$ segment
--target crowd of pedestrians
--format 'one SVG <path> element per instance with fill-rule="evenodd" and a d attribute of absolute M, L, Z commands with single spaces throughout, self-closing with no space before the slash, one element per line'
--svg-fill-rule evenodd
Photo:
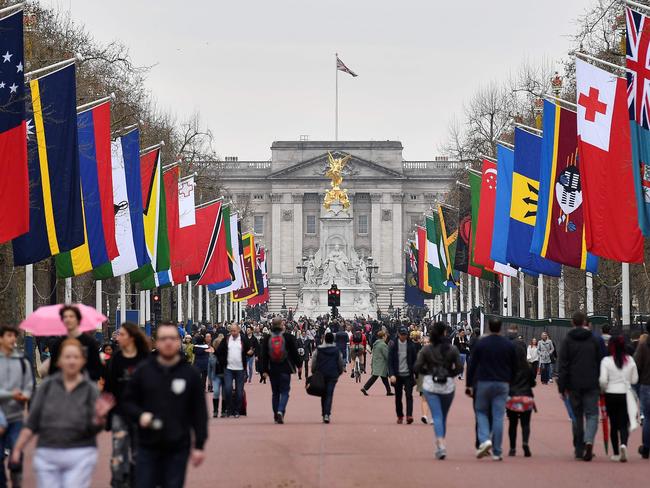
<path fill-rule="evenodd" d="M 435 459 L 447 459 L 448 420 L 458 388 L 463 384 L 475 411 L 475 456 L 503 460 L 505 423 L 507 419 L 507 456 L 516 456 L 518 435 L 524 457 L 531 457 L 532 417 L 537 408 L 534 393 L 538 378 L 542 385 L 556 384 L 572 423 L 573 453 L 578 460 L 590 461 L 602 411 L 608 416 L 613 462 L 629 461 L 629 434 L 650 411 L 650 345 L 646 334 L 633 343 L 606 327 L 596 334 L 583 313 L 573 315 L 573 327 L 557 345 L 546 331 L 526 343 L 515 327 L 504 331 L 499 319 L 488 320 L 484 334 L 464 323 L 453 328 L 442 322 L 373 321 L 324 318 L 291 320 L 276 315 L 264 322 L 244 321 L 188 328 L 172 323 L 159 323 L 152 342 L 136 324 L 123 323 L 101 349 L 93 336 L 80 332 L 81 313 L 75 306 L 63 306 L 59 313 L 67 335 L 38 343 L 41 362 L 38 375 L 17 348 L 20 333 L 11 326 L 0 326 L 0 447 L 10 455 L 0 473 L 0 486 L 21 487 L 24 451 L 33 437 L 37 437 L 32 463 L 39 487 L 89 486 L 97 461 L 97 434 L 108 429 L 112 435 L 111 487 L 183 487 L 188 464 L 201 465 L 208 436 L 208 403 L 211 399 L 212 417 L 237 419 L 248 414 L 246 388 L 254 382 L 271 384 L 271 417 L 277 425 L 289 421 L 290 395 L 303 393 L 291 387 L 294 374 L 309 393 L 320 397 L 322 423 L 332 423 L 337 382 L 359 360 L 364 374 L 369 361 L 368 377 L 360 391 L 366 397 L 378 379 L 383 383 L 386 396 L 393 396 L 397 424 L 414 424 L 414 389 L 421 397 L 422 422 L 433 427 Z M 650 423 L 644 421 L 639 455 L 647 460 L 650 453 Z"/>

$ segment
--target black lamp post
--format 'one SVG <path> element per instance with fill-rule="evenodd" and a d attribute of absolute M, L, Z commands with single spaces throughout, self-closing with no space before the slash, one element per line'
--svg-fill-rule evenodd
<path fill-rule="evenodd" d="M 285 313 L 287 312 L 286 301 L 286 295 L 287 287 L 283 285 L 281 289 L 282 290 L 282 294 L 283 300 L 281 310 L 284 314 Z"/>
<path fill-rule="evenodd" d="M 372 275 L 378 271 L 378 267 L 377 265 L 373 265 L 373 260 L 372 256 L 368 256 L 367 261 L 366 269 L 368 274 L 368 278 L 372 283 Z"/>
<path fill-rule="evenodd" d="M 392 302 L 393 296 L 393 287 L 389 287 L 388 292 L 389 290 L 389 305 L 388 310 L 390 315 L 391 314 L 392 315 L 394 309 L 393 304 L 393 300 Z"/>

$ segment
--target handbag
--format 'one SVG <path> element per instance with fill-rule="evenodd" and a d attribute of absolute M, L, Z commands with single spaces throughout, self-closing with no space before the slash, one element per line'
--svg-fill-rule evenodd
<path fill-rule="evenodd" d="M 325 393 L 325 378 L 321 373 L 317 371 L 306 379 L 306 390 L 307 394 L 314 396 L 322 397 Z"/>
<path fill-rule="evenodd" d="M 534 398 L 529 396 L 512 396 L 507 399 L 506 406 L 507 409 L 514 412 L 520 413 L 532 410 L 535 408 Z"/>

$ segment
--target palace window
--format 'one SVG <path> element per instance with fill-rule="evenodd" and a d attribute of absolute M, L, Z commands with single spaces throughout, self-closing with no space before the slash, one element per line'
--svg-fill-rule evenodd
<path fill-rule="evenodd" d="M 254 234 L 259 236 L 264 234 L 264 216 L 262 215 L 254 215 Z"/>
<path fill-rule="evenodd" d="M 417 194 L 410 194 L 410 200 L 417 200 Z"/>
<path fill-rule="evenodd" d="M 360 214 L 358 217 L 357 224 L 357 228 L 358 234 L 363 235 L 367 235 L 368 233 L 368 215 L 366 214 Z"/>
<path fill-rule="evenodd" d="M 307 215 L 306 218 L 306 228 L 305 233 L 309 235 L 315 235 L 316 233 L 316 215 Z"/>
<path fill-rule="evenodd" d="M 256 200 L 262 200 L 264 199 L 264 195 L 262 194 L 253 194 L 253 199 Z"/>

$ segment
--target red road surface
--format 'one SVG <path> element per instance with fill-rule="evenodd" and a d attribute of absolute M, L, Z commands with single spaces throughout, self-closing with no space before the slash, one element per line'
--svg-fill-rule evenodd
<path fill-rule="evenodd" d="M 415 423 L 411 425 L 396 425 L 393 397 L 386 397 L 380 381 L 374 385 L 368 397 L 363 397 L 353 380 L 344 374 L 335 391 L 332 422 L 329 426 L 321 423 L 319 398 L 306 396 L 303 383 L 294 376 L 285 425 L 273 424 L 270 403 L 270 386 L 256 383 L 246 386 L 250 416 L 237 419 L 210 419 L 210 437 L 207 444 L 207 460 L 200 468 L 189 468 L 186 487 L 367 487 L 409 487 L 442 486 L 446 488 L 487 486 L 491 488 L 525 486 L 549 488 L 581 486 L 598 487 L 647 487 L 650 471 L 650 462 L 640 458 L 636 451 L 640 441 L 640 430 L 633 432 L 629 446 L 631 461 L 625 464 L 610 461 L 602 447 L 602 431 L 598 432 L 595 450 L 597 457 L 590 463 L 573 460 L 570 423 L 554 384 L 535 388 L 539 412 L 533 415 L 531 442 L 532 458 L 523 458 L 520 447 L 516 458 L 505 457 L 503 462 L 474 458 L 474 419 L 470 400 L 462 394 L 464 389 L 460 384 L 451 409 L 448 426 L 448 457 L 444 462 L 433 459 L 433 427 L 420 424 L 420 397 L 415 398 Z M 109 487 L 110 435 L 104 432 L 100 437 L 100 460 L 96 469 L 94 487 Z M 24 487 L 34 487 L 34 480 L 28 460 Z M 504 438 L 504 450 L 507 454 L 507 429 Z"/>

